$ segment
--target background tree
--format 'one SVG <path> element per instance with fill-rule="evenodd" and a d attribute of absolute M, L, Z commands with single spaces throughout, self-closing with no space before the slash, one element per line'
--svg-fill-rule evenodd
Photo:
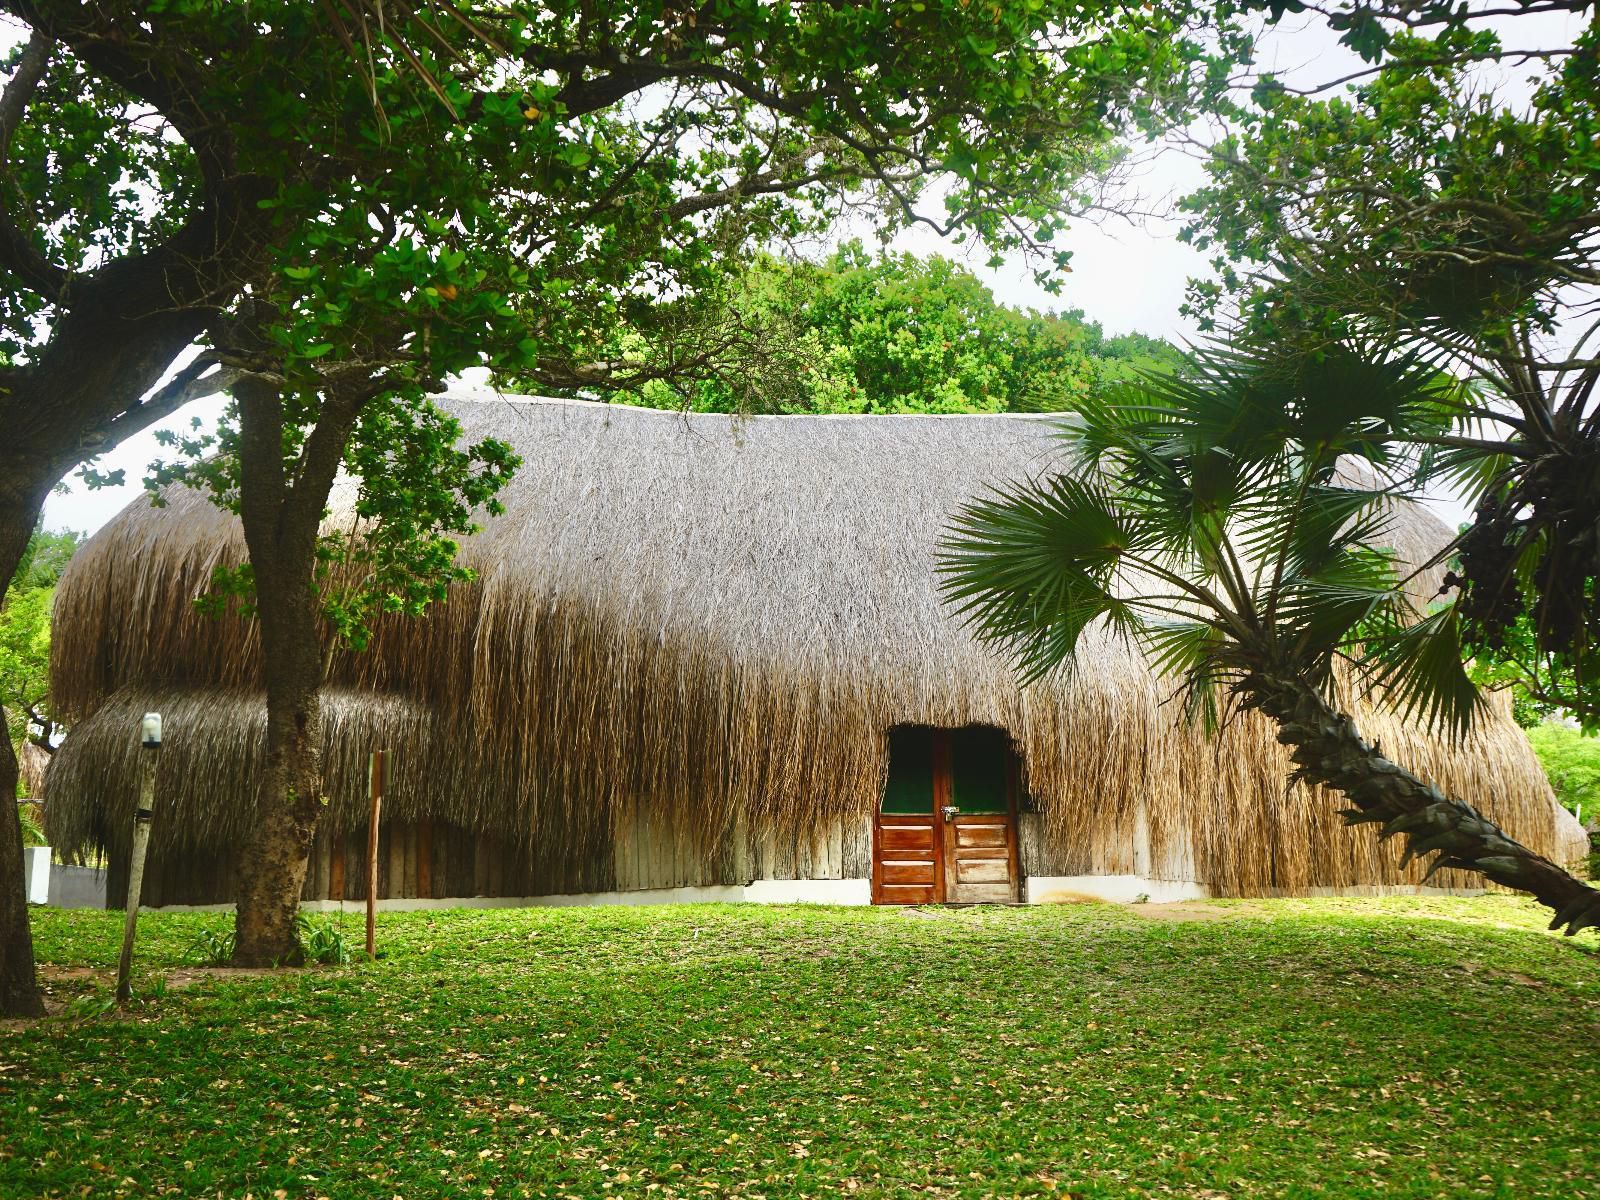
<path fill-rule="evenodd" d="M 1069 471 L 972 503 L 955 520 L 943 560 L 947 594 L 981 635 L 1014 655 L 1025 678 L 1073 665 L 1081 633 L 1100 620 L 1141 643 L 1157 666 L 1182 682 L 1192 714 L 1213 721 L 1234 705 L 1272 718 L 1295 766 L 1294 780 L 1324 785 L 1348 798 L 1347 823 L 1381 825 L 1380 836 L 1403 835 L 1407 859 L 1434 856 L 1431 866 L 1475 870 L 1556 910 L 1552 924 L 1571 933 L 1600 923 L 1600 893 L 1516 842 L 1468 804 L 1445 796 L 1367 743 L 1331 699 L 1337 671 L 1349 668 L 1401 709 L 1446 731 L 1464 730 L 1480 700 L 1464 666 L 1456 607 L 1418 613 L 1388 547 L 1389 517 L 1412 477 L 1397 436 L 1438 425 L 1454 387 L 1427 363 L 1404 357 L 1375 359 L 1366 349 L 1332 346 L 1317 363 L 1215 352 L 1201 355 L 1194 371 L 1132 387 L 1116 400 L 1085 405 L 1081 425 L 1063 431 L 1078 456 Z M 1363 462 L 1369 483 L 1341 464 Z"/>
<path fill-rule="evenodd" d="M 1380 6 L 1372 15 L 1371 67 L 1351 94 L 1323 100 L 1265 80 L 1239 116 L 1240 130 L 1214 150 L 1209 185 L 1186 202 L 1195 216 L 1187 236 L 1217 253 L 1220 282 L 1195 286 L 1190 308 L 1208 321 L 1238 319 L 1240 336 L 1283 354 L 1315 357 L 1344 337 L 1419 351 L 1464 385 L 1452 399 L 1453 426 L 1426 430 L 1414 443 L 1415 484 L 1456 488 L 1475 508 L 1474 519 L 1452 550 L 1464 650 L 1504 683 L 1514 680 L 1534 698 L 1571 707 L 1587 726 L 1600 721 L 1600 611 L 1595 602 L 1600 546 L 1592 515 L 1600 503 L 1600 361 L 1593 342 L 1600 329 L 1600 160 L 1597 156 L 1597 28 L 1591 23 L 1569 40 L 1519 53 L 1491 32 L 1425 7 L 1414 13 L 1441 31 L 1431 39 L 1395 29 L 1393 12 Z M 1476 88 L 1469 65 L 1490 60 L 1537 66 L 1538 88 L 1525 105 Z"/>
<path fill-rule="evenodd" d="M 14 747 L 27 741 L 46 753 L 54 752 L 53 740 L 58 732 L 49 700 L 49 627 L 51 603 L 57 581 L 82 539 L 75 531 L 37 531 L 30 540 L 22 561 L 0 603 L 0 710 L 4 711 L 8 739 Z"/>
<path fill-rule="evenodd" d="M 998 304 L 990 288 L 967 268 L 942 257 L 887 253 L 875 256 L 854 240 L 819 262 L 760 255 L 742 272 L 684 304 L 645 311 L 614 334 L 581 389 L 564 386 L 577 372 L 539 371 L 507 380 L 517 386 L 668 408 L 687 407 L 701 411 L 772 413 L 969 413 L 1068 410 L 1103 379 L 1181 359 L 1166 343 L 1136 335 L 1109 338 L 1080 311 L 1055 314 Z"/>
<path fill-rule="evenodd" d="M 1600 816 L 1600 740 L 1559 722 L 1547 721 L 1532 726 L 1528 732 L 1529 739 L 1548 775 L 1554 790 L 1561 803 L 1581 819 L 1585 817 L 1592 821 Z"/>
<path fill-rule="evenodd" d="M 40 529 L 32 536 L 7 590 L 0 597 L 0 714 L 3 718 L 8 749 L 26 769 L 18 773 L 11 795 L 0 801 L 18 813 L 22 845 L 41 845 L 46 842 L 37 804 L 12 806 L 11 799 L 37 797 L 39 759 L 48 762 L 58 730 L 49 697 L 49 641 L 51 608 L 56 583 L 82 538 L 73 531 L 48 532 Z"/>
<path fill-rule="evenodd" d="M 1528 728 L 1529 740 L 1547 775 L 1558 800 L 1581 821 L 1589 831 L 1590 849 L 1588 872 L 1591 879 L 1600 877 L 1600 739 L 1590 732 L 1579 730 L 1559 720 L 1543 720 Z"/>

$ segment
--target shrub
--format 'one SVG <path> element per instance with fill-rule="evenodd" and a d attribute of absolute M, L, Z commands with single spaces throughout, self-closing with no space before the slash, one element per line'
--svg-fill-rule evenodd
<path fill-rule="evenodd" d="M 1528 736 L 1560 803 L 1580 817 L 1600 817 L 1600 738 L 1583 734 L 1579 730 L 1557 722 L 1547 721 L 1528 730 Z"/>
<path fill-rule="evenodd" d="M 18 805 L 18 813 L 21 826 L 22 845 L 27 846 L 39 846 L 48 845 L 38 805 L 31 803 L 24 803 Z"/>
<path fill-rule="evenodd" d="M 351 962 L 351 952 L 342 927 L 329 917 L 317 921 L 301 913 L 296 919 L 296 934 L 306 962 L 342 966 Z M 231 923 L 223 928 L 202 930 L 190 943 L 186 956 L 190 962 L 200 966 L 225 966 L 231 961 L 235 945 L 235 932 Z"/>
<path fill-rule="evenodd" d="M 203 929 L 191 942 L 185 954 L 187 960 L 198 966 L 225 966 L 231 961 L 235 942 L 234 930 L 231 925 L 221 929 Z"/>
<path fill-rule="evenodd" d="M 349 963 L 351 954 L 341 926 L 331 919 L 314 921 L 303 914 L 296 919 L 297 935 L 307 962 L 341 966 Z"/>

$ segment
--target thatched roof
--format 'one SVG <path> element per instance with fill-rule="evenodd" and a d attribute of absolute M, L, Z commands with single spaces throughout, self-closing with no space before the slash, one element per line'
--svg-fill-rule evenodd
<path fill-rule="evenodd" d="M 978 645 L 940 604 L 933 567 L 935 547 L 953 508 L 991 483 L 1036 474 L 1059 460 L 1050 422 L 1028 417 L 721 417 L 558 401 L 448 400 L 471 441 L 491 435 L 513 443 L 526 462 L 505 497 L 508 511 L 462 549 L 480 577 L 424 619 L 385 623 L 368 653 L 334 655 L 328 703 L 330 821 L 357 824 L 368 748 L 400 750 L 387 808 L 399 819 L 427 816 L 535 844 L 597 845 L 639 809 L 714 835 L 735 817 L 790 826 L 871 811 L 885 775 L 885 730 L 900 723 L 1001 725 L 1015 736 L 1050 834 L 1093 870 L 1127 871 L 1134 822 L 1146 823 L 1157 858 L 1224 892 L 1405 880 L 1388 849 L 1337 826 L 1331 798 L 1299 787 L 1285 794 L 1286 756 L 1260 721 L 1240 720 L 1216 743 L 1189 727 L 1135 651 L 1108 637 L 1091 658 L 1093 668 L 1019 692 L 1009 666 Z M 54 701 L 76 724 L 50 773 L 50 815 L 64 843 L 102 835 L 101 796 L 133 786 L 135 717 L 147 707 L 167 714 L 162 793 L 182 814 L 171 837 L 222 845 L 247 821 L 262 722 L 256 632 L 245 620 L 197 616 L 191 606 L 216 564 L 242 556 L 238 525 L 197 494 L 175 490 L 165 510 L 136 501 L 77 553 L 57 592 L 53 654 Z M 1362 722 L 1391 755 L 1486 809 L 1532 846 L 1564 859 L 1577 849 L 1523 736 L 1502 714 L 1484 722 L 1467 747 L 1453 751 L 1391 718 L 1371 713 Z M 1431 517 L 1404 513 L 1395 548 L 1414 561 L 1443 535 Z"/>

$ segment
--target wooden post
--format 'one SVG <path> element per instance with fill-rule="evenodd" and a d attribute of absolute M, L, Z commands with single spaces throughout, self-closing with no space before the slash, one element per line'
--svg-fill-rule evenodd
<path fill-rule="evenodd" d="M 142 885 L 142 880 L 152 818 L 157 755 L 161 742 L 161 723 L 159 714 L 146 714 L 141 723 L 141 782 L 133 833 L 126 904 L 124 936 L 119 962 L 115 997 L 118 1003 L 126 1002 L 131 996 L 131 963 Z"/>
<path fill-rule="evenodd" d="M 346 862 L 347 850 L 345 834 L 341 832 L 334 836 L 330 853 L 330 864 L 328 898 L 342 903 L 346 898 Z"/>
<path fill-rule="evenodd" d="M 377 895 L 378 873 L 379 824 L 385 777 L 386 751 L 379 750 L 372 753 L 369 762 L 369 792 L 371 801 L 367 861 L 366 953 L 370 959 L 375 955 L 375 910 Z"/>
<path fill-rule="evenodd" d="M 417 823 L 415 827 L 416 895 L 422 898 L 428 898 L 433 896 L 432 883 L 433 831 L 431 821 L 424 820 Z"/>

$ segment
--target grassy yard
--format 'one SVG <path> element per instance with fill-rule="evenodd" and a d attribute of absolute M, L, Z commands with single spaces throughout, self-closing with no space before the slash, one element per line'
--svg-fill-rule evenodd
<path fill-rule="evenodd" d="M 0 1196 L 506 1197 L 689 1196 L 1600 1196 L 1600 953 L 1541 933 L 1536 910 L 1508 899 L 1248 902 L 1195 906 L 1179 921 L 1116 906 L 918 911 L 735 907 L 435 912 L 381 917 L 379 962 L 251 978 L 177 970 L 198 930 L 222 926 L 222 915 L 150 916 L 140 922 L 141 1004 L 124 1015 L 62 1017 L 0 1030 Z M 35 911 L 37 946 L 57 1001 L 104 993 L 119 941 L 118 913 Z"/>

